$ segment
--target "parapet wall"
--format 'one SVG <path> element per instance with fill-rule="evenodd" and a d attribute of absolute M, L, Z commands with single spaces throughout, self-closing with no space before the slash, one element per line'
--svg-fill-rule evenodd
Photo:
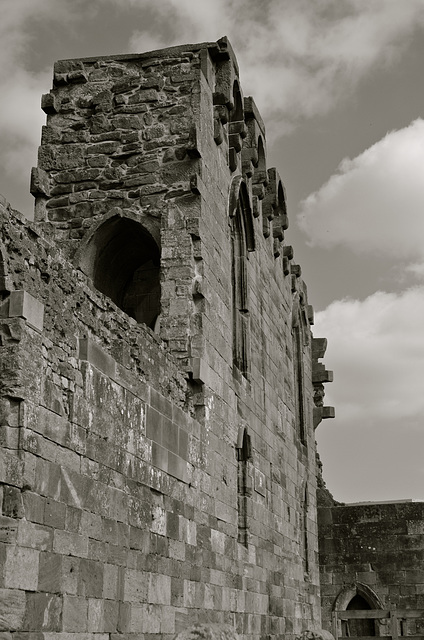
<path fill-rule="evenodd" d="M 59 62 L 56 66 L 53 91 L 42 99 L 47 118 L 31 188 L 36 200 L 36 222 L 29 223 L 3 203 L 0 214 L 2 244 L 0 345 L 2 531 L 0 578 L 0 630 L 18 639 L 38 640 L 42 633 L 69 640 L 168 638 L 196 623 L 228 624 L 246 638 L 291 636 L 320 628 L 316 478 L 315 426 L 333 411 L 323 405 L 323 384 L 332 378 L 321 362 L 327 342 L 312 337 L 313 312 L 292 249 L 283 242 L 288 221 L 284 188 L 276 169 L 267 169 L 264 125 L 251 97 L 243 99 L 235 58 L 226 39 L 140 55 Z"/>

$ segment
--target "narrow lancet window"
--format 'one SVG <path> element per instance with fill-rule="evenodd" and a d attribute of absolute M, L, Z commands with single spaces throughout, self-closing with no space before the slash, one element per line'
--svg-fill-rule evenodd
<path fill-rule="evenodd" d="M 296 292 L 296 297 L 293 305 L 292 316 L 292 334 L 293 356 L 294 392 L 296 429 L 299 440 L 303 445 L 307 444 L 305 416 L 304 379 L 304 364 L 303 360 L 304 356 L 303 349 L 304 344 L 301 312 L 299 308 L 298 294 Z"/>
<path fill-rule="evenodd" d="M 252 457 L 251 448 L 251 440 L 246 428 L 244 429 L 237 448 L 238 474 L 237 478 L 238 500 L 238 541 L 245 546 L 248 547 L 248 501 L 251 494 L 251 480 L 248 471 L 249 461 Z"/>
<path fill-rule="evenodd" d="M 248 299 L 247 272 L 247 255 L 242 212 L 240 202 L 233 221 L 232 248 L 232 257 L 233 271 L 232 275 L 233 291 L 233 361 L 235 366 L 242 374 L 246 376 L 248 372 L 248 358 L 249 322 Z"/>
<path fill-rule="evenodd" d="M 304 570 L 305 574 L 308 574 L 310 570 L 309 557 L 309 550 L 308 527 L 308 509 L 309 505 L 308 494 L 308 487 L 309 486 L 305 485 L 303 499 L 302 519 L 303 521 L 302 526 L 303 542 L 303 558 Z"/>
<path fill-rule="evenodd" d="M 240 372 L 244 377 L 248 377 L 249 369 L 249 326 L 250 322 L 249 313 L 248 254 L 254 250 L 254 241 L 252 217 L 247 188 L 244 182 L 238 182 L 238 188 L 233 203 L 230 203 L 231 229 L 232 273 L 233 358 L 234 368 Z"/>

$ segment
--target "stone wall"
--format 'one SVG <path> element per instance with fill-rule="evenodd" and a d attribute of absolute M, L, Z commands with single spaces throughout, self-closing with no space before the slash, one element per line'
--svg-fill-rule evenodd
<path fill-rule="evenodd" d="M 288 223 L 284 188 L 276 170 L 267 168 L 264 126 L 252 98 L 243 99 L 235 58 L 226 39 L 221 41 L 145 54 L 60 62 L 56 64 L 53 90 L 41 101 L 48 118 L 30 188 L 36 199 L 36 222 L 29 223 L 2 201 L 0 215 L 2 243 L 0 336 L 1 468 L 0 628 L 6 639 L 76 638 L 166 638 L 198 623 L 230 624 L 240 636 L 251 638 L 290 636 L 320 627 L 316 477 L 315 426 L 333 411 L 323 405 L 322 384 L 332 378 L 321 363 L 326 341 L 312 337 L 313 314 L 292 248 L 284 244 L 284 231 Z"/>
<path fill-rule="evenodd" d="M 323 626 L 331 630 L 331 612 L 335 609 L 345 610 L 353 596 L 360 595 L 371 609 L 398 609 L 424 610 L 424 572 L 422 568 L 424 557 L 424 504 L 409 502 L 390 503 L 319 507 L 318 514 L 320 545 L 321 583 L 323 610 Z M 424 611 L 421 619 L 408 621 L 408 633 L 405 627 L 401 635 L 421 634 L 423 629 Z M 382 629 L 377 635 L 387 635 L 387 628 L 384 634 Z"/>

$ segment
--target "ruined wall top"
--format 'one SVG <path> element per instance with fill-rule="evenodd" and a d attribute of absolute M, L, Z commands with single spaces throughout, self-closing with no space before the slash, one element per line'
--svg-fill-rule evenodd
<path fill-rule="evenodd" d="M 198 623 L 227 624 L 244 638 L 292 638 L 304 632 L 321 638 L 316 500 L 317 470 L 314 427 L 332 412 L 323 402 L 323 385 L 333 377 L 319 361 L 324 355 L 327 341 L 312 337 L 313 311 L 292 249 L 283 239 L 288 223 L 284 186 L 275 168 L 267 168 L 264 124 L 251 98 L 243 98 L 236 61 L 226 38 L 214 43 L 185 46 L 145 54 L 62 61 L 55 66 L 54 87 L 41 103 L 48 116 L 30 189 L 36 198 L 36 222 L 27 223 L 0 200 L 0 354 L 4 364 L 0 384 L 0 460 L 0 487 L 5 529 L 10 540 L 0 554 L 1 593 L 14 607 L 14 620 L 3 630 L 63 633 L 66 640 L 97 633 L 171 640 L 177 633 Z"/>

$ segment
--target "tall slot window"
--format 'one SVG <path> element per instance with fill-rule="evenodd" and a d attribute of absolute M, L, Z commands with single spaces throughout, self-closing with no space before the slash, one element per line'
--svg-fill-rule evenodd
<path fill-rule="evenodd" d="M 248 272 L 248 258 L 249 252 L 254 250 L 254 242 L 252 216 L 246 184 L 239 179 L 236 183 L 238 187 L 236 194 L 236 199 L 230 210 L 231 225 L 232 283 L 233 351 L 233 365 L 244 377 L 248 377 L 249 369 L 249 295 Z"/>
<path fill-rule="evenodd" d="M 294 363 L 293 361 L 294 371 L 295 397 L 296 413 L 296 425 L 299 439 L 302 444 L 306 445 L 305 417 L 304 398 L 304 390 L 303 381 L 304 377 L 303 372 L 303 346 L 302 331 L 299 320 L 297 324 L 293 329 L 294 355 Z"/>
<path fill-rule="evenodd" d="M 310 570 L 309 557 L 309 551 L 308 528 L 308 509 L 309 505 L 308 494 L 308 488 L 307 484 L 305 484 L 303 496 L 302 515 L 302 533 L 303 537 L 302 544 L 304 572 L 308 574 Z"/>
<path fill-rule="evenodd" d="M 251 440 L 246 428 L 242 434 L 241 440 L 238 444 L 237 451 L 238 471 L 237 484 L 238 494 L 237 498 L 238 502 L 238 541 L 246 547 L 248 546 L 248 500 L 251 495 L 251 483 L 248 471 L 248 466 L 252 456 L 251 449 Z"/>
<path fill-rule="evenodd" d="M 293 392 L 294 396 L 296 428 L 298 439 L 303 445 L 307 444 L 304 386 L 304 347 L 305 339 L 302 314 L 301 305 L 301 298 L 297 290 L 294 295 L 292 310 L 292 346 L 293 368 L 293 381 L 294 385 Z"/>
<path fill-rule="evenodd" d="M 247 252 L 246 248 L 244 227 L 241 203 L 239 202 L 237 208 L 236 214 L 233 220 L 232 247 L 232 268 L 233 298 L 233 361 L 235 366 L 242 374 L 246 376 L 248 372 L 249 328 L 248 293 L 247 272 Z"/>

